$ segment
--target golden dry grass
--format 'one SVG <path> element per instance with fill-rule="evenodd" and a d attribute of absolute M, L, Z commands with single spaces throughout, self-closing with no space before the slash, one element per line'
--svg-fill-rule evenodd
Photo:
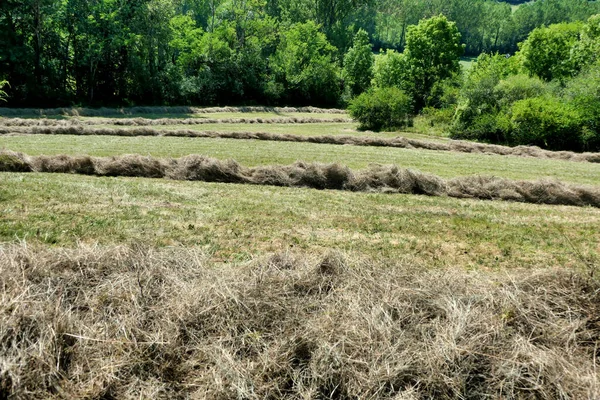
<path fill-rule="evenodd" d="M 468 272 L 463 269 L 425 270 L 407 258 L 402 262 L 379 264 L 338 253 L 279 253 L 243 264 L 211 265 L 205 254 L 192 248 L 159 250 L 141 246 L 106 248 L 96 246 L 48 249 L 22 245 L 0 245 L 0 397 L 26 399 L 51 398 L 130 399 L 148 398 L 247 399 L 478 399 L 596 399 L 600 394 L 597 360 L 600 335 L 600 282 L 590 277 L 591 268 L 578 271 L 560 269 L 499 272 Z"/>

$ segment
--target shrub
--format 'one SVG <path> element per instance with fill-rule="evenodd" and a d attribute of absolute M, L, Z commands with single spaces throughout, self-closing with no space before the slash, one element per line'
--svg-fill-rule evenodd
<path fill-rule="evenodd" d="M 512 116 L 511 120 L 514 128 L 511 140 L 512 144 L 521 145 L 535 145 L 552 150 L 583 150 L 583 133 L 581 117 L 577 110 L 572 106 L 561 101 L 557 98 L 551 97 L 538 97 L 518 101 L 512 105 Z"/>
<path fill-rule="evenodd" d="M 485 113 L 477 116 L 472 119 L 469 124 L 463 125 L 454 125 L 451 129 L 451 138 L 456 139 L 460 139 L 475 140 L 489 143 L 502 144 L 508 143 L 512 127 L 509 117 L 504 112 L 498 113 Z"/>
<path fill-rule="evenodd" d="M 494 96 L 497 101 L 499 106 L 504 109 L 508 109 L 511 105 L 517 101 L 530 98 L 543 96 L 547 91 L 547 85 L 540 79 L 536 77 L 530 77 L 524 74 L 518 74 L 509 76 L 498 83 L 494 89 Z"/>
<path fill-rule="evenodd" d="M 350 102 L 349 109 L 350 115 L 360 123 L 359 129 L 376 131 L 387 130 L 393 130 L 405 127 L 408 123 L 409 113 L 411 109 L 411 102 L 409 97 L 400 89 L 393 87 L 387 88 L 379 88 L 363 93 L 355 99 Z"/>

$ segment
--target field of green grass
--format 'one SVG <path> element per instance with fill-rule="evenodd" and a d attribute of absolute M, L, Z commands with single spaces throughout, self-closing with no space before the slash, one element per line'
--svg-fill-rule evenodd
<path fill-rule="evenodd" d="M 84 136 L 56 135 L 21 135 L 17 136 L 0 136 L 0 148 L 21 152 L 31 155 L 53 155 L 57 154 L 107 156 L 127 154 L 139 154 L 165 158 L 175 158 L 191 154 L 201 154 L 224 160 L 233 159 L 246 166 L 270 165 L 274 164 L 283 165 L 299 161 L 329 163 L 339 163 L 355 169 L 362 169 L 373 163 L 392 164 L 435 174 L 445 178 L 472 175 L 488 175 L 513 179 L 535 180 L 542 178 L 552 178 L 572 183 L 600 185 L 600 164 L 582 163 L 554 160 L 495 155 L 447 152 L 417 149 L 347 146 L 324 144 L 228 139 L 161 137 Z M 263 130 L 269 130 L 270 125 L 263 125 Z M 290 131 L 295 125 L 289 125 Z"/>
<path fill-rule="evenodd" d="M 259 185 L 178 180 L 31 172 L 2 172 L 0 163 L 0 370 L 0 398 L 92 398 L 320 399 L 521 398 L 597 398 L 600 393 L 597 360 L 599 337 L 600 208 L 414 195 Z M 243 139 L 155 136 L 67 135 L 36 134 L 27 126 L 19 133 L 0 134 L 0 149 L 39 155 L 116 156 L 130 153 L 170 159 L 196 153 L 223 160 L 232 158 L 244 166 L 269 166 L 299 161 L 343 164 L 357 171 L 373 163 L 394 164 L 447 178 L 480 175 L 522 180 L 549 179 L 600 187 L 600 163 L 451 151 Z M 264 124 L 156 125 L 152 129 L 180 129 L 393 138 L 399 135 L 445 144 L 436 126 L 430 132 L 425 121 L 417 121 L 412 133 L 358 133 L 355 123 Z M 5 161 L 16 159 L 32 167 L 39 158 L 20 158 L 4 152 Z M 251 117 L 263 114 L 219 113 L 211 118 Z M 103 124 L 79 127 L 126 129 L 136 128 Z M 213 162 L 214 169 L 229 164 Z M 74 161 L 63 157 L 56 163 Z"/>
<path fill-rule="evenodd" d="M 227 261 L 247 260 L 258 255 L 291 249 L 324 252 L 328 249 L 337 249 L 378 259 L 400 259 L 407 257 L 418 262 L 423 268 L 456 266 L 497 268 L 571 266 L 580 268 L 582 262 L 598 262 L 599 244 L 594 238 L 600 225 L 600 210 L 574 207 L 530 205 L 514 203 L 386 194 L 373 194 L 229 184 L 171 181 L 135 178 L 103 178 L 73 175 L 31 174 L 4 174 L 0 195 L 0 240 L 38 242 L 59 246 L 74 246 L 77 242 L 111 244 L 142 242 L 154 246 L 200 246 L 212 252 L 215 259 Z"/>

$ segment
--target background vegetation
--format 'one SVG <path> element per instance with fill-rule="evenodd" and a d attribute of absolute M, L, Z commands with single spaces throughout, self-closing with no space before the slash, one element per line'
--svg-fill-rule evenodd
<path fill-rule="evenodd" d="M 104 105 L 163 104 L 292 104 L 333 105 L 344 99 L 343 94 L 357 95 L 368 87 L 368 63 L 357 62 L 368 42 L 376 52 L 390 49 L 401 52 L 410 46 L 410 27 L 423 19 L 443 14 L 455 23 L 466 55 L 476 55 L 482 52 L 514 53 L 519 43 L 536 27 L 553 23 L 583 21 L 600 10 L 598 3 L 581 0 L 541 0 L 513 7 L 504 2 L 473 0 L 432 1 L 404 0 L 134 0 L 104 0 L 91 2 L 82 0 L 5 0 L 0 6 L 0 79 L 8 80 L 9 106 Z M 355 34 L 363 31 L 355 43 L 356 49 L 349 53 Z"/>

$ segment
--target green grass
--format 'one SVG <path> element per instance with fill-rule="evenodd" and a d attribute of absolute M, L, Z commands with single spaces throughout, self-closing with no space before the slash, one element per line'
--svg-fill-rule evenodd
<path fill-rule="evenodd" d="M 0 147 L 33 155 L 44 154 L 48 155 L 61 154 L 105 156 L 125 154 L 139 154 L 160 157 L 179 157 L 190 154 L 202 154 L 221 159 L 234 159 L 246 166 L 278 164 L 290 164 L 298 160 L 328 163 L 337 162 L 355 169 L 366 168 L 370 163 L 393 164 L 435 174 L 447 178 L 469 175 L 490 175 L 514 179 L 533 180 L 546 177 L 550 177 L 573 183 L 600 185 L 600 164 L 580 163 L 555 160 L 437 151 L 375 147 L 344 146 L 323 144 L 301 143 L 249 140 L 163 137 L 74 136 L 59 135 L 0 136 Z"/>
<path fill-rule="evenodd" d="M 202 246 L 211 251 L 215 260 L 241 261 L 257 255 L 289 249 L 320 251 L 333 248 L 378 259 L 409 259 L 419 265 L 434 267 L 498 268 L 563 266 L 574 267 L 586 262 L 597 262 L 600 249 L 597 241 L 600 213 L 598 209 L 484 201 L 462 200 L 440 197 L 356 193 L 305 189 L 128 178 L 102 178 L 76 175 L 3 173 L 0 189 L 0 241 L 22 240 L 69 247 L 78 242 L 109 244 L 124 244 L 138 242 L 161 246 Z"/>
<path fill-rule="evenodd" d="M 462 66 L 463 71 L 469 71 L 471 68 L 474 62 L 477 58 L 478 57 L 472 57 L 464 56 L 466 57 L 461 57 L 460 62 L 461 68 Z"/>

